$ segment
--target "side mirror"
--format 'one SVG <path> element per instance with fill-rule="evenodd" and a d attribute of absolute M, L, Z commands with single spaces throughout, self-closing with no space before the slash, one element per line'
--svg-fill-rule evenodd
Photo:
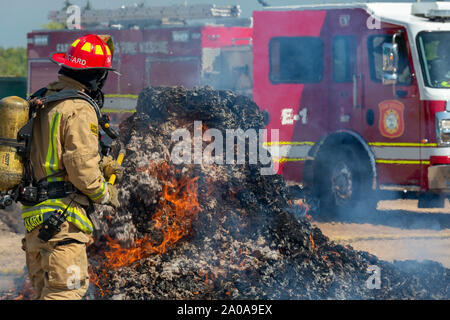
<path fill-rule="evenodd" d="M 398 80 L 398 45 L 391 43 L 383 43 L 383 57 L 382 80 L 383 85 L 396 84 Z"/>

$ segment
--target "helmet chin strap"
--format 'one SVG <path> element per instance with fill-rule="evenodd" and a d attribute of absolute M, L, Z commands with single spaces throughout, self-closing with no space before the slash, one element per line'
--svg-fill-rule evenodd
<path fill-rule="evenodd" d="M 101 109 L 104 103 L 104 95 L 102 89 L 104 85 L 107 78 L 108 72 L 107 70 L 97 69 L 87 70 L 83 70 L 79 71 L 66 68 L 62 67 L 59 73 L 69 77 L 83 84 L 88 88 L 88 92 L 85 92 L 95 101 Z"/>
<path fill-rule="evenodd" d="M 104 104 L 104 95 L 102 90 L 108 75 L 108 71 L 104 70 L 103 69 L 103 73 L 100 73 L 100 77 L 96 80 L 92 80 L 95 81 L 95 87 L 93 83 L 91 97 L 95 100 L 99 107 L 102 108 Z"/>
<path fill-rule="evenodd" d="M 104 95 L 101 89 L 97 89 L 96 91 L 92 91 L 88 93 L 91 98 L 96 102 L 100 109 L 101 108 L 102 108 L 104 104 Z"/>

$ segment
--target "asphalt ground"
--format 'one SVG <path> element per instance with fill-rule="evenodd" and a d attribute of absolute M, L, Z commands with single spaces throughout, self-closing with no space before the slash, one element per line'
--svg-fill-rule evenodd
<path fill-rule="evenodd" d="M 23 234 L 17 233 L 0 220 L 0 293 L 7 291 L 14 286 L 14 279 L 23 275 L 25 264 L 25 254 L 21 247 L 21 239 L 23 238 Z"/>
<path fill-rule="evenodd" d="M 386 261 L 403 260 L 415 260 L 419 261 L 428 260 L 438 261 L 450 269 L 450 202 L 446 200 L 444 208 L 430 208 L 424 209 L 418 208 L 418 200 L 411 199 L 379 200 L 376 210 L 362 207 L 355 208 L 353 212 L 341 213 L 336 217 L 312 217 L 312 223 L 321 229 L 324 234 L 337 243 L 351 246 L 357 250 L 367 251 Z"/>

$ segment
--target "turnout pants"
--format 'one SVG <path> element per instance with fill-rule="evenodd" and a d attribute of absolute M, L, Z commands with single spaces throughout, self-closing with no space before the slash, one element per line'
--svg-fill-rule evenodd
<path fill-rule="evenodd" d="M 23 240 L 23 248 L 26 253 L 26 263 L 30 279 L 36 293 L 36 299 L 45 300 L 79 300 L 84 296 L 89 286 L 88 264 L 86 248 L 90 238 L 70 223 L 66 222 L 61 226 L 61 231 L 52 239 L 48 242 L 44 242 L 37 237 L 39 232 L 40 227 L 35 228 L 32 232 L 26 234 Z"/>

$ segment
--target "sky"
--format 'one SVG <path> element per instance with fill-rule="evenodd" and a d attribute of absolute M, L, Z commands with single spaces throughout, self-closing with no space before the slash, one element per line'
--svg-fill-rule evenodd
<path fill-rule="evenodd" d="M 53 10 L 60 10 L 63 6 L 64 0 L 0 0 L 0 46 L 5 47 L 9 47 L 26 46 L 26 34 L 34 30 L 41 29 L 41 25 L 48 23 L 48 13 Z M 184 4 L 185 0 L 96 0 L 90 0 L 92 7 L 97 9 L 104 8 L 118 8 L 122 5 L 130 6 L 136 3 L 144 2 L 146 6 L 157 5 L 165 5 Z M 253 10 L 263 8 L 256 0 L 187 0 L 187 4 L 212 3 L 219 5 L 230 4 L 240 4 L 243 11 L 242 16 L 250 17 Z M 266 1 L 286 4 L 298 2 L 293 0 L 264 0 Z M 85 5 L 88 0 L 70 0 L 70 2 L 81 7 Z"/>
<path fill-rule="evenodd" d="M 26 34 L 34 30 L 42 29 L 41 26 L 49 22 L 48 15 L 49 11 L 60 10 L 63 6 L 65 0 L 0 0 L 0 47 L 11 47 L 26 46 Z M 134 4 L 143 2 L 147 6 L 151 6 L 191 4 L 202 4 L 209 3 L 219 5 L 233 5 L 240 4 L 243 17 L 251 17 L 254 10 L 261 10 L 262 6 L 258 2 L 258 0 L 89 0 L 94 9 L 110 8 L 118 8 L 123 5 L 130 6 Z M 359 0 L 262 0 L 272 6 L 294 5 L 308 3 L 354 2 Z M 86 5 L 87 0 L 70 0 L 70 2 L 81 7 Z"/>

